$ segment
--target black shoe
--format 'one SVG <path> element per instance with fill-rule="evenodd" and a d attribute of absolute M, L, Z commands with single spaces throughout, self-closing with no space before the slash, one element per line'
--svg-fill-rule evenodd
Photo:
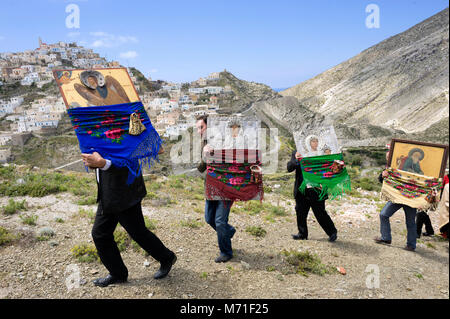
<path fill-rule="evenodd" d="M 435 233 L 431 233 L 425 232 L 421 235 L 426 236 L 433 236 L 434 234 Z"/>
<path fill-rule="evenodd" d="M 293 234 L 292 237 L 294 240 L 307 240 L 307 236 L 305 236 L 298 234 Z"/>
<path fill-rule="evenodd" d="M 215 260 L 216 263 L 220 263 L 222 262 L 224 263 L 230 260 L 231 258 L 232 260 L 232 256 L 231 256 L 220 254 Z"/>
<path fill-rule="evenodd" d="M 177 258 L 175 254 L 174 254 L 172 259 L 169 262 L 161 263 L 160 269 L 154 274 L 154 279 L 161 279 L 167 276 L 173 266 L 177 260 Z"/>
<path fill-rule="evenodd" d="M 381 237 L 378 237 L 374 238 L 374 241 L 379 244 L 386 244 L 390 245 L 391 243 L 391 241 L 381 239 Z"/>
<path fill-rule="evenodd" d="M 95 286 L 103 287 L 107 287 L 109 285 L 117 283 L 124 283 L 128 280 L 126 279 L 127 278 L 123 279 L 110 275 L 107 276 L 107 277 L 95 279 L 93 282 Z"/>
<path fill-rule="evenodd" d="M 404 250 L 410 251 L 414 252 L 415 250 L 416 249 L 410 246 L 406 245 L 404 248 Z"/>
<path fill-rule="evenodd" d="M 337 239 L 337 233 L 335 233 L 330 236 L 329 237 L 328 241 L 331 242 L 335 242 Z"/>

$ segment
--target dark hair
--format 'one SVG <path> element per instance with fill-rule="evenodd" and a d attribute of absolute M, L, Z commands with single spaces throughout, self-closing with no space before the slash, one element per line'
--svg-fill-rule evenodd
<path fill-rule="evenodd" d="M 208 115 L 200 115 L 202 116 L 198 116 L 196 119 L 196 121 L 200 121 L 201 119 L 206 125 L 207 123 L 207 121 Z"/>

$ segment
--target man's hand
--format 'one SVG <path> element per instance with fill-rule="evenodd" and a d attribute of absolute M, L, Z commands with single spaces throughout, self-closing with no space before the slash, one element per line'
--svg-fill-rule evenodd
<path fill-rule="evenodd" d="M 388 170 L 384 170 L 382 173 L 382 177 L 385 178 L 389 176 L 389 175 L 387 171 Z"/>
<path fill-rule="evenodd" d="M 95 152 L 91 154 L 87 154 L 83 153 L 82 156 L 83 161 L 84 165 L 85 165 L 92 169 L 97 168 L 103 168 L 106 164 L 106 160 L 97 152 Z"/>
<path fill-rule="evenodd" d="M 160 154 L 164 153 L 164 149 L 163 146 L 161 146 L 158 152 L 158 154 Z"/>
<path fill-rule="evenodd" d="M 298 152 L 296 152 L 295 157 L 297 159 L 301 159 L 302 157 L 302 155 Z"/>

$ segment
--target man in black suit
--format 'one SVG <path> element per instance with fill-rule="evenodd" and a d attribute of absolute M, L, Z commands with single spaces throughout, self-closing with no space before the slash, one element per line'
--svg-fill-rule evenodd
<path fill-rule="evenodd" d="M 136 178 L 130 186 L 126 183 L 129 172 L 127 168 L 119 168 L 113 165 L 111 161 L 104 159 L 98 152 L 92 154 L 82 154 L 83 161 L 86 166 L 96 170 L 98 189 L 97 199 L 98 205 L 97 213 L 92 231 L 92 236 L 100 259 L 109 272 L 108 276 L 94 280 L 96 286 L 105 287 L 114 283 L 122 283 L 127 281 L 128 271 L 122 259 L 113 234 L 118 222 L 122 225 L 128 233 L 147 253 L 161 263 L 160 269 L 155 273 L 154 278 L 158 279 L 165 278 L 176 261 L 176 255 L 163 244 L 158 237 L 146 228 L 141 207 L 141 201 L 147 194 L 142 174 Z"/>
<path fill-rule="evenodd" d="M 295 207 L 297 219 L 298 234 L 292 235 L 293 239 L 298 240 L 305 240 L 308 238 L 307 217 L 311 207 L 318 222 L 329 237 L 329 242 L 334 242 L 337 238 L 337 231 L 334 224 L 325 209 L 325 201 L 328 197 L 322 200 L 319 200 L 318 191 L 311 187 L 307 187 L 304 195 L 298 190 L 303 181 L 303 177 L 300 162 L 301 156 L 302 155 L 295 151 L 292 154 L 291 160 L 287 164 L 287 169 L 289 173 L 295 170 L 296 174 L 294 189 L 294 197 L 296 201 L 296 207 Z"/>

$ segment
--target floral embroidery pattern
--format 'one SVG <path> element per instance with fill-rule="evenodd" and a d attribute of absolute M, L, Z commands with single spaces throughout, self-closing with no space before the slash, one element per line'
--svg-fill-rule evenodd
<path fill-rule="evenodd" d="M 70 111 L 69 114 L 71 121 L 76 133 L 81 135 L 86 134 L 109 142 L 118 144 L 122 143 L 125 137 L 128 136 L 129 128 L 129 114 L 126 114 L 122 111 L 116 111 L 113 109 L 109 109 L 100 114 L 79 114 L 77 118 Z M 142 122 L 143 122 L 146 115 L 143 107 L 139 107 L 134 111 L 139 114 Z"/>

